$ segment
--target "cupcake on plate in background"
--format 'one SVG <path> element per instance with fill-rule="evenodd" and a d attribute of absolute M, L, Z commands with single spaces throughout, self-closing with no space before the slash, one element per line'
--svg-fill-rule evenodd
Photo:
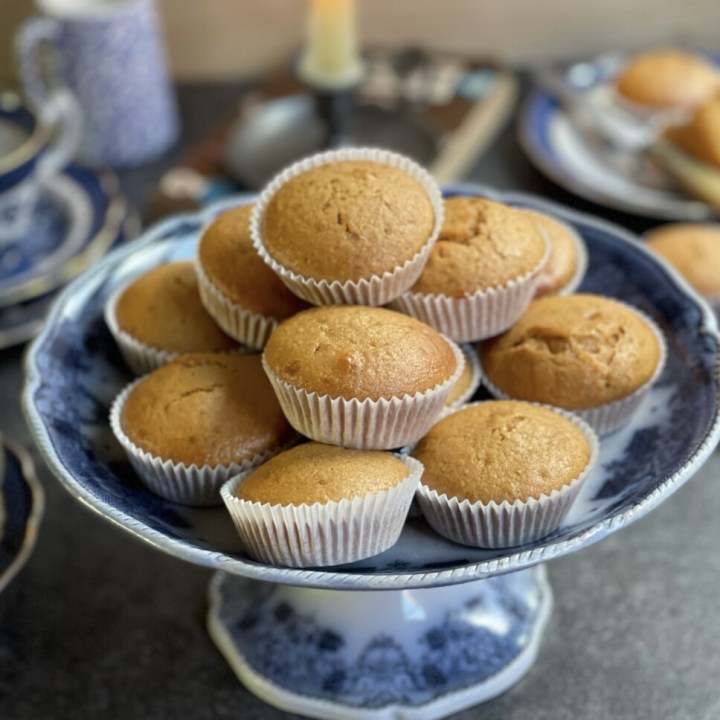
<path fill-rule="evenodd" d="M 653 111 L 673 109 L 687 111 L 699 106 L 720 90 L 720 76 L 715 65 L 697 53 L 671 48 L 657 48 L 638 53 L 629 59 L 614 80 L 614 87 L 619 97 L 637 108 Z"/>
<path fill-rule="evenodd" d="M 392 307 L 422 320 L 457 342 L 475 341 L 495 335 L 507 329 L 523 312 L 534 295 L 539 278 L 549 256 L 549 244 L 526 212 L 495 201 L 477 197 L 454 197 L 445 201 L 445 219 L 438 239 L 419 278 L 410 289 L 391 303 Z"/>
<path fill-rule="evenodd" d="M 550 255 L 547 263 L 541 272 L 537 286 L 535 296 L 539 297 L 557 294 L 561 295 L 573 293 L 581 283 L 587 268 L 587 251 L 584 241 L 576 230 L 567 223 L 551 215 L 534 210 L 525 210 L 551 245 Z"/>
<path fill-rule="evenodd" d="M 335 305 L 306 310 L 281 323 L 271 336 L 263 353 L 263 364 L 288 420 L 300 433 L 320 442 L 365 449 L 392 449 L 414 442 L 425 433 L 441 410 L 448 395 L 462 373 L 465 359 L 458 347 L 427 325 L 406 315 L 382 308 Z"/>
<path fill-rule="evenodd" d="M 262 562 L 291 567 L 311 567 L 343 564 L 375 555 L 394 545 L 399 536 L 422 473 L 422 464 L 413 458 L 377 451 L 349 449 L 309 442 L 279 454 L 256 469 L 245 472 L 228 481 L 222 488 L 222 496 L 245 547 L 252 557 Z"/>
<path fill-rule="evenodd" d="M 677 124 L 667 128 L 664 133 L 664 137 L 683 151 L 701 162 L 720 172 L 720 95 L 716 95 L 696 109 L 691 116 L 685 123 Z"/>
<path fill-rule="evenodd" d="M 238 343 L 223 332 L 206 310 L 201 301 L 193 261 L 180 261 L 161 265 L 145 273 L 113 294 L 106 306 L 105 314 L 106 322 L 126 363 L 135 374 L 140 375 L 151 371 L 182 353 L 197 352 L 225 352 L 238 349 Z"/>
<path fill-rule="evenodd" d="M 201 300 L 208 312 L 226 333 L 241 343 L 255 349 L 262 349 L 270 334 L 279 322 L 309 306 L 290 291 L 260 257 L 252 244 L 249 227 L 252 205 L 248 204 L 225 211 L 216 217 L 204 230 L 199 241 L 196 267 Z"/>
<path fill-rule="evenodd" d="M 221 504 L 220 488 L 231 476 L 257 465 L 294 442 L 296 435 L 285 418 L 262 368 L 260 356 L 256 354 L 197 353 L 180 356 L 126 387 L 113 403 L 110 416 L 111 427 L 142 482 L 154 493 L 175 502 L 191 505 Z"/>
<path fill-rule="evenodd" d="M 649 230 L 644 236 L 648 247 L 674 267 L 690 286 L 706 299 L 716 310 L 720 309 L 720 225 L 711 223 L 671 223 Z"/>
<path fill-rule="evenodd" d="M 417 497 L 423 513 L 431 526 L 441 535 L 461 544 L 478 547 L 501 548 L 522 545 L 545 536 L 560 526 L 597 457 L 598 442 L 594 432 L 580 419 L 561 410 L 519 401 L 495 401 L 471 403 L 439 420 L 410 453 L 425 466 Z"/>
<path fill-rule="evenodd" d="M 346 149 L 312 156 L 291 166 L 272 180 L 259 197 L 251 216 L 251 233 L 254 245 L 263 259 L 295 294 L 316 305 L 333 304 L 384 305 L 409 287 L 420 273 L 442 223 L 442 200 L 436 183 L 425 170 L 407 158 L 384 150 Z"/>
<path fill-rule="evenodd" d="M 626 304 L 599 295 L 577 294 L 542 298 L 534 301 L 519 321 L 506 332 L 480 344 L 480 358 L 484 384 L 494 397 L 512 398 L 548 404 L 574 412 L 601 434 L 612 432 L 628 421 L 663 368 L 666 354 L 664 339 L 658 327 L 648 317 Z"/>

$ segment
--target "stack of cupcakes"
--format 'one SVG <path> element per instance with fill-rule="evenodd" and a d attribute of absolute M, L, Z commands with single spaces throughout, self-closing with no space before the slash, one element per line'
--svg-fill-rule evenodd
<path fill-rule="evenodd" d="M 151 490 L 174 501 L 195 504 L 225 503 L 249 555 L 263 562 L 295 567 L 344 564 L 381 552 L 397 541 L 416 491 L 431 527 L 454 541 L 488 548 L 522 544 L 552 532 L 560 524 L 597 455 L 597 436 L 584 422 L 544 398 L 469 404 L 490 356 L 484 343 L 514 331 L 539 294 L 571 294 L 582 278 L 588 258 L 581 238 L 562 222 L 482 198 L 458 197 L 444 201 L 429 173 L 407 159 L 387 151 L 355 149 L 320 154 L 289 167 L 267 186 L 255 202 L 222 213 L 202 231 L 188 301 L 169 300 L 177 290 L 175 280 L 142 294 L 130 287 L 111 298 L 107 321 L 128 363 L 137 373 L 152 371 L 129 387 L 115 400 L 111 424 L 139 475 Z M 181 344 L 159 332 L 140 330 L 127 316 L 128 294 L 137 294 L 135 316 L 151 301 L 183 316 L 182 323 L 214 327 L 193 344 Z M 489 381 L 485 384 L 505 398 L 514 392 Z M 661 368 L 662 342 L 660 348 L 648 384 Z M 181 322 L 156 315 L 164 330 Z M 484 342 L 480 360 L 476 343 Z"/>

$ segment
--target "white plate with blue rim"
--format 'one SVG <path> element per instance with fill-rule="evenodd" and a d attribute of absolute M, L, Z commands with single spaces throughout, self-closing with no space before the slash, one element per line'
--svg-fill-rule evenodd
<path fill-rule="evenodd" d="M 127 202 L 120 191 L 116 176 L 109 172 L 97 172 L 75 165 L 70 165 L 43 185 L 32 222 L 24 237 L 0 248 L 0 307 L 6 307 L 43 296 L 65 284 L 105 253 L 115 243 L 128 214 Z"/>
<path fill-rule="evenodd" d="M 60 288 L 111 249 L 136 236 L 139 229 L 139 219 L 128 207 L 124 196 L 120 193 L 116 177 L 110 173 L 99 173 L 77 166 L 70 166 L 45 188 L 31 227 L 23 241 L 0 248 L 0 349 L 26 342 L 38 332 Z"/>
<path fill-rule="evenodd" d="M 2 591 L 23 566 L 30 556 L 37 537 L 44 508 L 44 494 L 39 481 L 36 476 L 33 462 L 28 452 L 21 446 L 8 438 L 0 435 L 0 591 Z"/>
<path fill-rule="evenodd" d="M 636 175 L 629 169 L 637 166 L 590 139 L 573 121 L 570 115 L 551 91 L 538 85 L 527 97 L 521 109 L 518 122 L 518 135 L 521 146 L 533 164 L 550 179 L 565 189 L 581 197 L 609 208 L 657 219 L 681 221 L 703 221 L 715 216 L 707 204 L 688 198 L 647 162 Z M 617 72 L 626 58 L 622 55 L 612 54 L 576 63 L 565 69 L 563 79 L 571 89 L 579 93 L 601 94 L 609 89 L 609 81 Z"/>
<path fill-rule="evenodd" d="M 177 216 L 154 227 L 139 242 L 111 253 L 62 292 L 28 354 L 24 406 L 35 439 L 51 470 L 73 495 L 132 534 L 173 555 L 195 563 L 252 578 L 305 586 L 351 589 L 428 587 L 472 580 L 527 567 L 589 545 L 646 514 L 681 486 L 710 454 L 720 435 L 718 364 L 719 344 L 715 318 L 709 309 L 670 268 L 650 254 L 637 239 L 618 227 L 528 195 L 496 192 L 477 186 L 448 187 L 447 196 L 460 192 L 490 196 L 509 203 L 554 214 L 573 225 L 588 245 L 589 268 L 580 290 L 615 296 L 641 309 L 656 321 L 668 338 L 668 365 L 629 425 L 603 440 L 599 461 L 565 523 L 548 537 L 523 547 L 489 551 L 458 546 L 436 535 L 421 517 L 409 520 L 396 546 L 378 556 L 341 567 L 302 570 L 272 567 L 253 560 L 244 553 L 225 508 L 186 508 L 150 494 L 137 479 L 108 426 L 108 412 L 114 396 L 132 379 L 103 321 L 103 307 L 115 288 L 159 263 L 193 257 L 200 229 L 222 210 L 249 198 L 224 200 L 197 213 Z"/>

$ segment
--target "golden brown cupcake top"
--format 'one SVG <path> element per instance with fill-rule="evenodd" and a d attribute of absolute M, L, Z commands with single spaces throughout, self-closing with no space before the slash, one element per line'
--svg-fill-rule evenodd
<path fill-rule="evenodd" d="M 238 355 L 205 353 L 180 356 L 142 379 L 129 395 L 121 413 L 121 426 L 125 434 L 141 449 L 154 455 L 178 463 L 215 466 L 239 463 L 289 442 L 295 434 L 282 412 L 257 354 Z"/>
<path fill-rule="evenodd" d="M 445 200 L 445 218 L 438 240 L 431 250 L 428 261 L 421 275 L 411 289 L 412 292 L 461 296 L 500 286 L 533 270 L 541 261 L 547 249 L 545 240 L 525 213 L 498 202 L 476 197 L 457 197 Z"/>
<path fill-rule="evenodd" d="M 408 477 L 410 472 L 406 465 L 396 457 L 388 453 L 377 451 L 346 449 L 314 442 L 310 442 L 295 447 L 272 458 L 256 469 L 236 488 L 235 495 L 244 500 L 263 503 L 289 505 L 324 503 L 384 492 L 398 485 Z"/>
<path fill-rule="evenodd" d="M 249 220 L 253 205 L 247 204 L 223 212 L 207 227 L 200 240 L 198 250 L 198 260 L 209 280 L 233 303 L 258 314 L 278 320 L 282 320 L 310 306 L 289 291 L 279 278 L 260 257 L 252 244 L 249 229 Z"/>
<path fill-rule="evenodd" d="M 484 342 L 481 347 L 481 362 L 485 373 L 500 390 L 515 398 L 546 403 L 569 409 L 585 409 L 613 401 L 628 395 L 650 380 L 658 365 L 661 355 L 660 344 L 653 330 L 642 316 L 625 305 L 605 297 L 587 294 L 553 296 L 533 301 L 526 312 L 516 324 L 502 335 Z"/>
<path fill-rule="evenodd" d="M 528 210 L 527 212 L 540 231 L 550 243 L 550 255 L 546 264 L 541 273 L 536 296 L 552 295 L 567 285 L 573 277 L 577 269 L 578 257 L 577 239 L 573 230 L 564 223 L 544 213 Z"/>
<path fill-rule="evenodd" d="M 718 90 L 718 73 L 712 64 L 697 54 L 670 48 L 659 48 L 640 53 L 630 59 L 616 78 L 615 86 L 619 94 L 633 102 L 657 108 L 684 107 L 690 108 L 702 103 Z"/>
<path fill-rule="evenodd" d="M 140 276 L 123 291 L 116 304 L 116 317 L 119 327 L 137 340 L 151 346 L 172 352 L 192 352 L 225 351 L 237 348 L 238 343 L 221 331 L 201 303 L 194 266 L 191 261 L 181 261 L 161 265 Z"/>
<path fill-rule="evenodd" d="M 361 306 L 325 306 L 304 311 L 281 323 L 269 339 L 263 355 L 270 369 L 283 380 L 306 391 L 334 397 L 369 399 L 400 397 L 426 391 L 448 380 L 456 370 L 457 361 L 449 343 L 431 327 L 409 316 L 386 309 Z"/>
<path fill-rule="evenodd" d="M 444 405 L 450 406 L 456 403 L 461 396 L 469 390 L 477 380 L 476 376 L 477 356 L 473 346 L 469 345 L 463 345 L 461 350 L 465 359 L 465 363 L 461 374 L 457 381 L 450 391 Z"/>
<path fill-rule="evenodd" d="M 689 154 L 706 163 L 720 168 L 720 96 L 716 96 L 697 109 L 690 120 L 685 124 L 668 128 L 665 133 L 666 138 Z"/>
<path fill-rule="evenodd" d="M 570 483 L 584 471 L 591 457 L 590 446 L 583 432 L 572 422 L 555 411 L 520 401 L 489 401 L 464 408 L 437 422 L 411 453 L 425 465 L 422 482 L 440 494 L 483 503 L 536 499 Z"/>
<path fill-rule="evenodd" d="M 720 299 L 720 225 L 707 223 L 673 223 L 656 228 L 645 235 L 648 247 L 669 262 L 697 292 L 709 299 Z"/>
<path fill-rule="evenodd" d="M 286 268 L 306 277 L 342 281 L 354 281 L 394 270 L 413 257 L 430 238 L 435 221 L 434 212 L 428 194 L 421 184 L 405 172 L 392 166 L 372 161 L 346 161 L 326 164 L 303 172 L 283 184 L 271 199 L 263 215 L 261 233 L 266 250 L 278 262 Z"/>

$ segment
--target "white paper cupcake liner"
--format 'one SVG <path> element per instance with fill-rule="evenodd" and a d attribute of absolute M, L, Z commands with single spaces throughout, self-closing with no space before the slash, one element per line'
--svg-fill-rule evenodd
<path fill-rule="evenodd" d="M 620 303 L 640 316 L 646 321 L 658 340 L 660 351 L 658 363 L 650 379 L 630 394 L 617 400 L 593 407 L 582 409 L 571 409 L 573 413 L 590 425 L 600 435 L 607 435 L 619 429 L 628 422 L 640 405 L 644 397 L 662 372 L 667 358 L 667 347 L 663 333 L 654 321 L 641 311 L 625 303 Z M 479 350 L 481 381 L 492 396 L 498 399 L 519 399 L 503 391 L 489 379 L 482 365 L 482 352 Z"/>
<path fill-rule="evenodd" d="M 222 487 L 221 494 L 246 549 L 253 558 L 274 565 L 294 567 L 314 567 L 345 564 L 381 553 L 396 543 L 404 524 L 411 503 L 423 471 L 423 465 L 412 457 L 398 456 L 411 473 L 402 483 L 386 491 L 355 498 L 308 505 L 273 505 L 242 500 L 234 496 L 235 489 L 248 475 L 249 471 L 231 479 Z"/>
<path fill-rule="evenodd" d="M 126 364 L 135 375 L 144 375 L 171 361 L 177 357 L 178 353 L 161 349 L 139 341 L 121 328 L 118 323 L 116 313 L 117 304 L 120 297 L 126 288 L 122 287 L 112 294 L 105 307 L 105 321 L 115 341 Z"/>
<path fill-rule="evenodd" d="M 201 301 L 206 310 L 225 333 L 236 340 L 251 348 L 259 350 L 263 349 L 270 335 L 278 325 L 278 321 L 274 318 L 256 313 L 240 306 L 233 302 L 209 279 L 200 262 L 196 261 L 195 265 Z"/>
<path fill-rule="evenodd" d="M 426 170 L 408 158 L 390 151 L 368 148 L 349 148 L 321 153 L 295 163 L 275 177 L 260 195 L 253 209 L 250 222 L 250 230 L 253 244 L 264 261 L 274 270 L 289 289 L 298 296 L 314 305 L 339 304 L 358 304 L 374 306 L 384 305 L 412 286 L 421 273 L 431 248 L 437 239 L 443 222 L 444 208 L 440 190 L 433 178 Z M 380 275 L 374 275 L 355 281 L 336 281 L 306 277 L 284 267 L 271 256 L 264 246 L 261 229 L 263 215 L 271 199 L 280 187 L 292 178 L 308 170 L 330 163 L 356 160 L 368 160 L 390 165 L 406 172 L 424 188 L 433 207 L 435 222 L 431 233 L 424 245 L 414 256 L 401 265 Z"/>
<path fill-rule="evenodd" d="M 446 381 L 426 391 L 400 397 L 360 400 L 356 398 L 331 397 L 297 387 L 278 377 L 267 364 L 263 355 L 263 366 L 273 386 L 284 414 L 292 426 L 300 433 L 319 442 L 352 448 L 383 450 L 398 448 L 413 443 L 425 434 L 443 408 L 448 394 L 462 372 L 465 360 L 459 347 L 448 340 L 456 359 L 457 369 Z"/>
<path fill-rule="evenodd" d="M 548 535 L 559 527 L 570 509 L 584 481 L 596 463 L 599 451 L 598 438 L 590 426 L 578 417 L 563 410 L 545 405 L 574 423 L 585 434 L 590 450 L 590 457 L 587 465 L 579 475 L 566 485 L 548 494 L 522 501 L 494 503 L 472 502 L 441 494 L 422 483 L 417 494 L 417 500 L 428 523 L 439 534 L 457 543 L 468 546 L 495 549 L 520 546 Z"/>
<path fill-rule="evenodd" d="M 222 505 L 220 489 L 228 479 L 241 472 L 252 469 L 279 452 L 288 448 L 289 443 L 256 455 L 240 463 L 212 466 L 187 465 L 163 459 L 143 450 L 132 441 L 122 429 L 121 416 L 124 405 L 131 392 L 144 378 L 138 378 L 121 392 L 112 403 L 110 414 L 110 425 L 114 434 L 127 454 L 133 468 L 141 481 L 153 493 L 176 503 L 195 506 Z"/>
<path fill-rule="evenodd" d="M 457 408 L 470 400 L 480 385 L 481 379 L 481 375 L 479 359 L 477 351 L 473 345 L 469 344 L 465 344 L 459 347 L 463 354 L 466 365 L 469 365 L 471 374 L 468 386 L 452 403 L 448 403 L 445 407 L 452 408 Z"/>
<path fill-rule="evenodd" d="M 534 296 L 540 273 L 547 261 L 551 248 L 546 240 L 546 250 L 540 262 L 529 272 L 502 285 L 461 297 L 454 297 L 442 294 L 419 293 L 407 291 L 391 302 L 390 307 L 421 320 L 453 340 L 460 342 L 478 341 L 501 333 L 514 324 L 525 311 Z"/>

